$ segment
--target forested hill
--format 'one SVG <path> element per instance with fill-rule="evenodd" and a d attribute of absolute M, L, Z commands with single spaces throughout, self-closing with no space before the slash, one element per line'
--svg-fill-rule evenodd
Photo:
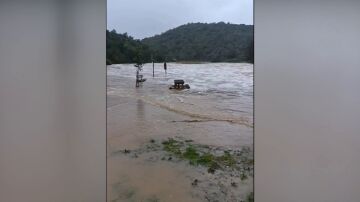
<path fill-rule="evenodd" d="M 106 30 L 106 63 L 109 64 L 131 63 L 142 62 L 150 62 L 151 58 L 151 52 L 148 46 L 144 45 L 140 40 L 136 40 L 130 36 L 129 37 L 126 33 L 122 34 L 118 34 L 115 30 L 111 31 Z"/>
<path fill-rule="evenodd" d="M 220 62 L 253 62 L 253 25 L 239 25 L 220 22 L 221 23 L 190 23 L 167 31 L 161 34 L 141 40 L 136 40 L 126 34 L 118 34 L 114 31 L 107 31 L 107 63 L 132 63 L 138 60 L 142 62 L 151 62 L 151 54 L 156 62 L 169 61 L 197 61 Z"/>
<path fill-rule="evenodd" d="M 236 62 L 253 61 L 253 25 L 244 25 L 228 24 L 221 22 L 219 23 L 213 23 L 209 24 L 201 23 L 191 23 L 177 27 L 159 35 L 141 40 L 143 43 L 151 47 L 152 50 L 159 52 L 160 55 L 167 57 L 168 60 L 189 61 L 205 61 L 220 62 L 231 61 Z"/>

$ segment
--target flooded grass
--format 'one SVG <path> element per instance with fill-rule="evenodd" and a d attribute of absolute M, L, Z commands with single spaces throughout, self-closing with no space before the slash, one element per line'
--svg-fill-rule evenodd
<path fill-rule="evenodd" d="M 182 143 L 182 142 L 177 141 L 172 138 L 170 138 L 166 141 L 162 142 L 164 150 L 175 155 L 179 157 L 181 157 L 182 153 L 180 149 L 181 149 Z"/>
<path fill-rule="evenodd" d="M 198 163 L 200 156 L 198 152 L 197 153 L 196 149 L 191 146 L 190 146 L 186 148 L 186 150 L 182 156 L 184 159 L 188 160 L 191 165 L 195 165 L 198 164 Z"/>
<path fill-rule="evenodd" d="M 250 179 L 251 182 L 253 175 L 253 169 L 252 148 L 244 146 L 236 150 L 229 149 L 229 148 L 198 144 L 195 141 L 176 136 L 177 137 L 168 138 L 164 140 L 158 139 L 151 139 L 140 147 L 132 150 L 124 149 L 117 151 L 113 151 L 111 155 L 117 156 L 121 154 L 129 158 L 140 158 L 141 161 L 146 162 L 152 165 L 156 165 L 162 162 L 168 165 L 177 166 L 186 166 L 194 173 L 199 173 L 187 179 L 193 190 L 191 192 L 195 194 L 194 197 L 199 197 L 211 201 L 217 201 L 223 197 L 227 198 L 230 201 L 238 201 L 239 197 L 245 202 L 254 202 L 253 192 L 245 193 L 242 195 L 237 195 L 236 190 L 243 188 L 244 182 L 246 185 Z M 115 192 L 120 194 L 114 201 L 120 201 L 125 199 L 131 201 L 139 195 L 131 189 L 122 188 L 120 192 L 119 186 L 115 186 Z M 147 196 L 142 199 L 144 201 L 161 201 L 156 195 L 152 196 Z"/>
<path fill-rule="evenodd" d="M 233 156 L 229 151 L 225 151 L 223 155 L 219 157 L 216 158 L 217 161 L 222 165 L 232 167 L 236 165 L 236 161 Z"/>
<path fill-rule="evenodd" d="M 231 168 L 235 169 L 240 170 L 237 164 L 236 156 L 234 152 L 228 151 L 223 151 L 223 155 L 216 155 L 210 152 L 210 148 L 205 145 L 196 145 L 191 143 L 194 141 L 187 140 L 183 141 L 179 140 L 175 140 L 174 138 L 170 138 L 167 140 L 162 142 L 163 150 L 171 154 L 180 159 L 189 161 L 190 165 L 198 166 L 199 165 L 207 167 L 209 173 L 213 173 L 219 169 Z M 239 160 L 242 164 L 251 165 L 253 164 L 253 160 L 248 158 L 247 156 L 240 156 L 243 157 Z M 247 176 L 243 176 L 246 174 L 241 174 L 243 180 L 247 179 Z"/>

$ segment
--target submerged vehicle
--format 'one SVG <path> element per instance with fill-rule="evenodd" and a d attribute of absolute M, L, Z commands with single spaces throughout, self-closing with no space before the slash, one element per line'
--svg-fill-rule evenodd
<path fill-rule="evenodd" d="M 190 89 L 190 85 L 189 84 L 185 84 L 185 81 L 183 80 L 174 80 L 174 85 L 172 85 L 168 88 L 171 89 L 178 89 L 176 90 Z"/>

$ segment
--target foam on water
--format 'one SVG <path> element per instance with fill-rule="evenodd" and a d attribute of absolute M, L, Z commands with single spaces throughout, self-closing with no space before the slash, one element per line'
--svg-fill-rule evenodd
<path fill-rule="evenodd" d="M 148 80 L 139 88 L 135 88 L 135 74 L 136 70 L 133 64 L 121 64 L 108 66 L 108 78 L 111 79 L 111 86 L 108 86 L 108 94 L 137 98 L 149 103 L 169 110 L 175 112 L 184 114 L 193 117 L 209 120 L 227 121 L 252 126 L 253 108 L 253 65 L 245 63 L 213 63 L 191 64 L 168 63 L 168 68 L 166 76 L 163 68 L 163 64 L 155 63 L 155 77 L 152 76 L 152 64 L 145 64 L 141 73 Z M 182 91 L 170 90 L 167 88 L 173 84 L 173 79 L 184 79 L 191 87 L 191 89 Z"/>

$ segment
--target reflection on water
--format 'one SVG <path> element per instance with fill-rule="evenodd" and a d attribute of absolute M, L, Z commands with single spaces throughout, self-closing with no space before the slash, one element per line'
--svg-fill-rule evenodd
<path fill-rule="evenodd" d="M 226 63 L 187 64 L 168 63 L 168 72 L 165 76 L 162 64 L 155 64 L 155 78 L 152 77 L 152 64 L 146 64 L 142 73 L 147 80 L 141 88 L 135 88 L 135 69 L 133 65 L 127 64 L 108 66 L 108 115 L 107 119 L 108 157 L 108 201 L 195 201 L 236 201 L 240 198 L 245 199 L 247 194 L 252 191 L 252 176 L 244 181 L 228 176 L 223 173 L 215 174 L 209 174 L 203 168 L 191 166 L 186 162 L 162 161 L 164 153 L 147 153 L 129 158 L 134 153 L 124 154 L 124 150 L 133 151 L 140 148 L 146 148 L 149 142 L 155 140 L 159 142 L 168 138 L 179 137 L 192 140 L 194 143 L 227 149 L 236 150 L 242 147 L 252 147 L 253 88 L 253 68 L 252 64 Z M 183 79 L 192 87 L 188 90 L 176 91 L 167 89 L 174 79 Z M 190 183 L 195 179 L 199 179 L 199 184 L 196 188 Z M 238 182 L 237 188 L 229 185 L 234 181 Z"/>
<path fill-rule="evenodd" d="M 143 120 L 145 119 L 144 108 L 144 104 L 142 100 L 138 99 L 137 100 L 137 116 L 139 120 Z"/>

